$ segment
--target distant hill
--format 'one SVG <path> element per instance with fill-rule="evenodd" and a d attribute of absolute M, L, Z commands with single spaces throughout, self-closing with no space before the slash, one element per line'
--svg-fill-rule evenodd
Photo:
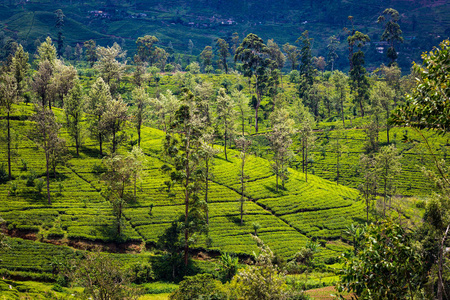
<path fill-rule="evenodd" d="M 64 28 L 65 43 L 72 47 L 89 39 L 95 39 L 99 45 L 111 44 L 116 41 L 128 50 L 131 58 L 135 48 L 135 39 L 146 34 L 157 36 L 160 41 L 159 46 L 167 47 L 170 41 L 176 52 L 186 53 L 189 39 L 195 44 L 193 54 L 198 55 L 206 45 L 213 45 L 217 38 L 230 39 L 233 32 L 238 32 L 241 39 L 251 32 L 257 34 L 265 40 L 272 38 L 280 45 L 287 42 L 294 43 L 304 30 L 308 30 L 314 41 L 314 55 L 327 57 L 326 47 L 330 36 L 335 35 L 341 41 L 337 67 L 345 70 L 348 64 L 347 59 L 346 35 L 342 28 L 351 26 L 347 18 L 353 15 L 355 29 L 368 34 L 373 42 L 379 41 L 382 31 L 381 25 L 376 23 L 377 18 L 385 8 L 391 7 L 397 9 L 401 15 L 400 24 L 406 42 L 398 46 L 399 56 L 398 62 L 404 71 L 409 70 L 412 61 L 418 61 L 422 52 L 429 50 L 440 41 L 450 35 L 450 2 L 444 0 L 430 1 L 390 0 L 374 1 L 362 0 L 332 1 L 328 0 L 310 1 L 297 1 L 291 0 L 273 1 L 263 0 L 259 1 L 215 0 L 185 1 L 178 0 L 170 1 L 141 0 L 119 1 L 40 1 L 32 0 L 18 4 L 12 1 L 4 1 L 0 9 L 0 27 L 5 37 L 12 37 L 27 45 L 28 51 L 34 52 L 36 40 L 49 35 L 56 38 L 55 22 L 53 12 L 58 8 L 62 9 L 67 18 Z M 388 61 L 384 54 L 378 53 L 373 43 L 365 48 L 367 65 L 373 68 Z"/>

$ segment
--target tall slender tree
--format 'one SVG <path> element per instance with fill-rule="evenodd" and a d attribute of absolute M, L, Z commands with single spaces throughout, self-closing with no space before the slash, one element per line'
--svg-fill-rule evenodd
<path fill-rule="evenodd" d="M 381 41 L 387 41 L 390 46 L 387 51 L 387 56 L 390 60 L 389 67 L 394 63 L 398 56 L 395 47 L 395 43 L 398 42 L 403 43 L 402 31 L 398 22 L 400 18 L 398 11 L 392 8 L 386 8 L 383 12 L 378 18 L 377 22 L 383 24 L 384 28 L 384 31 L 381 37 Z"/>
<path fill-rule="evenodd" d="M 79 149 L 82 143 L 83 135 L 83 131 L 82 122 L 84 109 L 84 97 L 81 83 L 78 81 L 76 81 L 73 88 L 69 92 L 65 98 L 64 105 L 64 109 L 66 117 L 66 125 L 69 135 L 75 143 L 76 151 L 77 156 L 79 156 Z"/>
<path fill-rule="evenodd" d="M 147 110 L 150 100 L 148 95 L 143 87 L 136 87 L 132 92 L 132 102 L 134 106 L 134 110 L 132 110 L 133 123 L 134 123 L 137 130 L 138 138 L 138 145 L 140 148 L 141 138 L 141 130 L 143 123 L 147 117 Z"/>
<path fill-rule="evenodd" d="M 245 195 L 246 183 L 249 177 L 246 173 L 245 166 L 248 156 L 248 151 L 251 144 L 251 140 L 246 139 L 243 134 L 236 142 L 237 147 L 240 149 L 240 165 L 239 172 L 238 176 L 240 184 L 240 200 L 239 198 L 240 204 L 240 221 L 241 227 L 243 224 L 244 207 L 245 199 Z"/>
<path fill-rule="evenodd" d="M 10 181 L 12 179 L 11 162 L 11 134 L 10 115 L 13 108 L 13 104 L 17 102 L 18 97 L 17 96 L 17 84 L 16 80 L 14 76 L 8 72 L 4 72 L 0 77 L 0 106 L 6 111 L 7 129 L 7 149 L 8 171 L 8 176 Z"/>
<path fill-rule="evenodd" d="M 220 55 L 222 64 L 225 69 L 225 73 L 228 74 L 228 69 L 227 58 L 230 54 L 228 48 L 229 50 L 229 44 L 224 40 L 220 38 L 219 38 L 216 43 L 216 48 Z"/>
<path fill-rule="evenodd" d="M 236 114 L 235 109 L 235 104 L 234 99 L 227 95 L 224 88 L 220 88 L 219 93 L 217 99 L 217 122 L 220 128 L 223 132 L 224 142 L 224 149 L 225 159 L 228 160 L 227 153 L 227 142 L 230 137 L 233 133 Z"/>

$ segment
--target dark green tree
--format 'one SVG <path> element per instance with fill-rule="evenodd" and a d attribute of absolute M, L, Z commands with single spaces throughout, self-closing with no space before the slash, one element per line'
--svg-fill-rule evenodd
<path fill-rule="evenodd" d="M 85 55 L 86 59 L 89 63 L 91 67 L 93 67 L 95 62 L 97 61 L 98 57 L 96 49 L 96 42 L 92 39 L 88 41 L 85 41 L 83 45 L 85 49 Z"/>
<path fill-rule="evenodd" d="M 183 200 L 185 209 L 184 214 L 183 221 L 180 225 L 181 229 L 184 234 L 184 239 L 182 242 L 184 246 L 184 262 L 186 267 L 188 264 L 189 248 L 196 234 L 205 232 L 207 228 L 205 220 L 205 206 L 200 199 L 200 194 L 205 178 L 203 171 L 202 164 L 203 160 L 201 148 L 204 131 L 205 120 L 200 111 L 194 95 L 187 89 L 185 89 L 182 103 L 175 115 L 175 119 L 168 130 L 164 144 L 164 150 L 167 155 L 171 157 L 171 166 L 166 164 L 161 168 L 170 174 L 170 179 L 171 183 L 179 184 L 183 193 Z"/>
<path fill-rule="evenodd" d="M 354 53 L 351 58 L 351 63 L 352 67 L 350 71 L 350 83 L 351 91 L 354 96 L 354 101 L 359 105 L 361 116 L 364 117 L 365 112 L 364 105 L 367 101 L 369 97 L 369 87 L 370 87 L 368 78 L 366 74 L 367 72 L 364 66 L 365 62 L 364 57 L 364 53 L 361 49 L 365 44 L 365 43 L 370 41 L 368 36 L 358 31 L 356 31 L 354 35 L 348 37 L 348 44 L 354 46 L 352 45 L 357 45 L 359 49 L 358 52 Z"/>
<path fill-rule="evenodd" d="M 58 30 L 57 47 L 57 53 L 59 58 L 61 58 L 63 53 L 64 43 L 64 38 L 62 33 L 62 29 L 64 26 L 64 20 L 65 16 L 62 10 L 60 9 L 59 9 L 55 11 L 55 18 L 56 16 L 55 26 Z"/>
<path fill-rule="evenodd" d="M 216 43 L 216 48 L 220 55 L 222 64 L 225 69 L 225 73 L 228 74 L 228 71 L 227 58 L 230 54 L 228 48 L 229 50 L 229 44 L 224 40 L 220 38 L 219 38 Z"/>
<path fill-rule="evenodd" d="M 397 58 L 397 52 L 395 48 L 395 42 L 403 42 L 402 31 L 398 22 L 400 17 L 398 11 L 392 8 L 386 8 L 383 12 L 378 18 L 377 22 L 383 24 L 384 28 L 384 31 L 381 37 L 381 41 L 387 41 L 390 46 L 387 51 L 387 56 L 390 60 L 389 67 L 393 64 Z"/>
<path fill-rule="evenodd" d="M 327 54 L 328 65 L 332 64 L 331 65 L 331 70 L 333 73 L 334 69 L 334 65 L 336 61 L 339 57 L 338 53 L 337 55 L 337 50 L 340 43 L 337 38 L 334 35 L 329 38 L 329 43 L 327 46 L 328 53 Z"/>
<path fill-rule="evenodd" d="M 250 79 L 254 77 L 255 79 L 255 85 L 256 101 L 254 105 L 255 111 L 255 131 L 258 132 L 258 114 L 263 94 L 266 88 L 266 82 L 268 78 L 268 71 L 267 69 L 272 62 L 268 57 L 268 48 L 264 43 L 262 39 L 256 35 L 251 33 L 247 36 L 236 50 L 234 58 L 235 61 L 241 61 L 243 64 L 243 68 L 244 76 Z"/>

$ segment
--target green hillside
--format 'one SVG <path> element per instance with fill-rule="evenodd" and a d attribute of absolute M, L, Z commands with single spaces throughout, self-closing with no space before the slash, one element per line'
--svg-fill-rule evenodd
<path fill-rule="evenodd" d="M 355 190 L 312 176 L 306 183 L 303 174 L 293 170 L 285 190 L 275 193 L 275 176 L 271 174 L 270 163 L 262 158 L 251 157 L 248 162 L 249 181 L 246 195 L 244 226 L 239 226 L 238 195 L 238 153 L 230 150 L 228 162 L 221 153 L 216 159 L 213 181 L 210 185 L 210 229 L 211 245 L 207 246 L 203 238 L 197 246 L 198 249 L 225 251 L 249 256 L 256 248 L 250 234 L 254 232 L 253 221 L 262 225 L 257 234 L 279 254 L 287 258 L 292 256 L 311 238 L 329 240 L 332 246 L 324 248 L 320 255 L 324 259 L 339 256 L 339 250 L 332 241 L 340 238 L 344 229 L 350 224 L 364 219 L 364 205 L 355 201 L 357 194 Z M 116 240 L 110 203 L 101 196 L 102 185 L 93 169 L 102 162 L 96 156 L 95 146 L 90 141 L 84 145 L 81 158 L 71 158 L 65 167 L 58 167 L 58 178 L 50 183 L 54 197 L 52 206 L 47 205 L 43 195 L 37 192 L 35 187 L 26 187 L 27 178 L 33 170 L 40 176 L 44 171 L 42 163 L 44 156 L 26 137 L 26 131 L 32 125 L 28 120 L 20 121 L 13 121 L 14 128 L 21 128 L 17 133 L 24 137 L 18 144 L 15 152 L 13 172 L 17 178 L 8 184 L 1 185 L 1 216 L 6 220 L 8 231 L 13 235 L 29 233 L 41 240 L 60 240 L 70 244 L 77 239 L 106 242 Z M 143 133 L 142 149 L 148 155 L 145 170 L 145 175 L 140 185 L 137 201 L 129 205 L 124 213 L 126 219 L 122 242 L 152 245 L 162 233 L 183 211 L 181 195 L 169 199 L 163 187 L 165 177 L 160 170 L 162 161 L 158 158 L 164 133 L 156 129 L 146 128 Z M 26 119 L 31 107 L 21 106 L 16 110 L 15 119 Z M 25 162 L 28 170 L 22 170 Z M 16 191 L 12 192 L 11 186 L 15 186 Z M 154 206 L 150 215 L 150 206 Z"/>

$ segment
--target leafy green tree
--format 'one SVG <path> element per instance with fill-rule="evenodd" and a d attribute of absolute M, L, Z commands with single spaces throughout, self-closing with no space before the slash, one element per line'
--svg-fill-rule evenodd
<path fill-rule="evenodd" d="M 51 88 L 51 81 L 54 69 L 53 64 L 46 60 L 44 60 L 39 62 L 39 68 L 37 72 L 33 76 L 33 80 L 31 84 L 33 90 L 40 99 L 41 103 L 40 105 L 45 107 L 47 104 L 50 110 L 52 105 L 54 95 Z"/>
<path fill-rule="evenodd" d="M 232 280 L 232 279 L 237 273 L 239 265 L 239 259 L 225 252 L 226 253 L 222 253 L 218 260 L 220 276 L 219 274 L 220 279 L 221 277 L 222 282 L 228 282 Z"/>
<path fill-rule="evenodd" d="M 17 83 L 15 77 L 11 74 L 6 72 L 0 75 L 0 107 L 6 111 L 7 129 L 7 143 L 8 177 L 10 181 L 12 179 L 11 164 L 11 134 L 10 115 L 13 108 L 13 104 L 17 102 L 18 97 L 17 96 Z"/>
<path fill-rule="evenodd" d="M 283 275 L 279 270 L 277 266 L 273 264 L 274 259 L 274 255 L 270 248 L 261 241 L 256 235 L 254 238 L 257 242 L 260 253 L 255 257 L 256 259 L 255 265 L 248 266 L 237 273 L 236 280 L 237 283 L 236 292 L 245 299 L 252 300 L 263 300 L 288 299 L 289 292 L 285 283 L 285 279 Z"/>
<path fill-rule="evenodd" d="M 30 66 L 28 62 L 29 58 L 29 53 L 25 52 L 22 45 L 18 45 L 18 47 L 13 57 L 10 65 L 11 71 L 14 75 L 17 86 L 17 95 L 19 98 L 19 100 L 23 99 L 24 94 L 27 88 L 27 74 L 29 70 Z"/>
<path fill-rule="evenodd" d="M 68 274 L 73 282 L 84 288 L 83 294 L 95 300 L 107 300 L 136 299 L 139 293 L 137 289 L 131 285 L 132 279 L 132 273 L 123 266 L 122 262 L 108 255 L 98 252 L 87 252 L 83 258 L 73 262 L 73 266 Z"/>
<path fill-rule="evenodd" d="M 179 108 L 182 102 L 168 89 L 165 94 L 160 94 L 158 98 L 150 99 L 150 103 L 158 119 L 158 124 L 163 124 L 163 129 L 166 133 L 167 130 L 174 121 L 176 112 Z"/>
<path fill-rule="evenodd" d="M 111 141 L 112 147 L 111 153 L 115 154 L 120 144 L 124 142 L 127 138 L 125 130 L 126 122 L 128 119 L 128 111 L 127 106 L 120 96 L 117 100 L 115 99 L 106 103 L 105 111 L 100 121 L 99 126 L 101 132 L 103 132 L 106 137 L 110 137 Z"/>
<path fill-rule="evenodd" d="M 143 168 L 143 164 L 145 161 L 145 155 L 140 147 L 141 146 L 134 146 L 130 152 L 128 153 L 127 158 L 131 172 L 131 176 L 133 181 L 133 191 L 134 199 L 136 202 L 137 186 L 137 180 L 140 179 L 144 170 Z"/>
<path fill-rule="evenodd" d="M 340 71 L 337 70 L 332 73 L 330 80 L 333 85 L 333 89 L 332 100 L 335 104 L 336 109 L 341 115 L 343 127 L 345 128 L 345 109 L 344 105 L 346 101 L 348 94 L 348 80 L 346 75 Z"/>
<path fill-rule="evenodd" d="M 39 63 L 44 62 L 42 61 L 47 61 L 53 66 L 57 56 L 56 49 L 54 46 L 50 37 L 47 37 L 45 41 L 38 46 L 37 51 L 37 55 L 36 57 Z"/>
<path fill-rule="evenodd" d="M 295 122 L 297 126 L 298 137 L 300 141 L 302 158 L 302 170 L 305 174 L 305 179 L 307 183 L 308 165 L 308 155 L 311 148 L 313 144 L 315 139 L 313 133 L 313 129 L 315 125 L 315 121 L 313 116 L 308 110 L 301 102 L 302 101 L 297 100 L 292 107 L 293 111 L 293 115 Z"/>
<path fill-rule="evenodd" d="M 76 81 L 73 88 L 69 92 L 65 98 L 64 105 L 64 110 L 66 117 L 66 125 L 69 135 L 75 143 L 76 151 L 78 157 L 79 155 L 79 149 L 82 143 L 83 139 L 83 126 L 82 124 L 84 108 L 84 97 L 81 83 L 78 81 Z"/>
<path fill-rule="evenodd" d="M 279 178 L 281 178 L 283 190 L 288 177 L 288 168 L 289 162 L 293 155 L 291 148 L 292 144 L 292 140 L 291 136 L 293 132 L 294 121 L 289 118 L 289 113 L 286 109 L 280 108 L 273 112 L 271 116 L 272 122 L 273 123 L 272 132 L 268 134 L 268 139 L 270 142 L 270 146 L 273 153 L 272 162 L 273 160 L 272 168 L 276 176 L 276 192 L 278 192 L 279 184 Z"/>
<path fill-rule="evenodd" d="M 299 88 L 299 93 L 300 97 L 304 97 L 307 92 L 308 88 L 313 84 L 315 70 L 313 66 L 312 48 L 311 44 L 313 39 L 309 37 L 309 33 L 306 29 L 302 34 L 297 40 L 297 42 L 301 43 L 300 56 L 300 72 L 301 82 Z"/>
<path fill-rule="evenodd" d="M 387 56 L 391 61 L 389 65 L 390 67 L 394 63 L 397 58 L 397 52 L 395 48 L 395 42 L 403 42 L 402 31 L 398 23 L 400 16 L 397 10 L 392 8 L 388 8 L 383 11 L 382 15 L 378 16 L 377 22 L 383 24 L 384 28 L 384 31 L 381 37 L 381 41 L 387 41 L 390 46 L 387 51 Z"/>
<path fill-rule="evenodd" d="M 353 293 L 362 298 L 385 299 L 398 299 L 413 298 L 416 292 L 420 290 L 422 283 L 421 273 L 423 264 L 420 252 L 415 246 L 411 235 L 405 229 L 389 220 L 381 224 L 372 224 L 368 225 L 364 234 L 359 250 L 355 256 L 348 254 L 344 254 L 344 261 L 343 270 L 341 276 L 341 282 L 338 287 L 339 292 L 345 291 Z"/>
<path fill-rule="evenodd" d="M 150 100 L 148 95 L 143 87 L 136 87 L 132 92 L 132 103 L 135 108 L 132 112 L 133 122 L 137 130 L 138 138 L 138 145 L 140 148 L 141 136 L 141 130 L 143 123 L 147 117 L 147 113 L 148 105 L 150 104 Z"/>
<path fill-rule="evenodd" d="M 113 212 L 116 219 L 116 224 L 117 234 L 120 238 L 122 231 L 123 221 L 122 219 L 124 206 L 126 205 L 128 199 L 127 198 L 125 192 L 126 187 L 130 184 L 133 176 L 131 156 L 124 156 L 113 153 L 110 157 L 103 158 L 103 163 L 106 170 L 102 175 L 102 180 L 104 181 L 107 188 L 106 195 L 113 207 Z"/>
<path fill-rule="evenodd" d="M 185 209 L 182 230 L 184 233 L 184 261 L 186 267 L 188 264 L 189 247 L 194 238 L 196 233 L 201 233 L 205 232 L 206 228 L 204 220 L 204 212 L 205 208 L 200 201 L 200 192 L 205 179 L 202 169 L 202 164 L 203 158 L 200 149 L 204 131 L 204 119 L 200 114 L 195 96 L 188 90 L 183 90 L 184 96 L 181 105 L 177 111 L 173 122 L 170 127 L 171 130 L 166 133 L 166 138 L 164 144 L 164 150 L 171 159 L 172 166 L 164 165 L 161 169 L 170 170 L 170 181 L 180 185 L 183 193 L 183 200 Z"/>
<path fill-rule="evenodd" d="M 334 69 L 334 65 L 336 61 L 339 57 L 338 53 L 337 55 L 337 50 L 340 43 L 337 38 L 334 35 L 329 38 L 329 43 L 327 46 L 328 53 L 327 54 L 327 58 L 328 64 L 331 64 L 331 70 L 333 73 Z"/>
<path fill-rule="evenodd" d="M 145 35 L 144 37 L 140 37 L 136 40 L 137 54 L 139 57 L 141 61 L 150 63 L 152 66 L 155 60 L 154 58 L 156 49 L 156 44 L 160 41 L 155 36 Z"/>
<path fill-rule="evenodd" d="M 385 215 L 387 201 L 389 197 L 389 207 L 391 204 L 391 199 L 396 188 L 395 183 L 397 177 L 401 171 L 401 161 L 400 163 L 401 156 L 398 151 L 394 145 L 390 145 L 381 148 L 379 152 L 375 155 L 375 159 L 377 167 L 378 176 L 382 181 L 382 185 L 384 201 L 383 215 Z"/>
<path fill-rule="evenodd" d="M 119 86 L 124 73 L 125 68 L 124 64 L 121 63 L 117 60 L 126 57 L 126 52 L 123 52 L 121 47 L 115 42 L 112 47 L 97 47 L 97 52 L 98 60 L 95 65 L 95 68 L 99 71 L 100 75 L 105 82 L 110 86 L 111 93 L 114 94 L 116 93 Z"/>
<path fill-rule="evenodd" d="M 209 209 L 208 205 L 209 201 L 209 181 L 213 180 L 214 176 L 213 171 L 214 163 L 214 159 L 217 154 L 221 152 L 221 151 L 213 146 L 214 136 L 212 132 L 205 132 L 203 136 L 203 140 L 200 149 L 204 164 L 203 169 L 205 180 L 204 192 L 205 194 L 205 204 L 207 205 L 205 214 L 206 220 L 206 224 L 209 225 Z"/>
<path fill-rule="evenodd" d="M 369 222 L 369 213 L 372 201 L 376 200 L 378 181 L 378 173 L 376 169 L 376 162 L 374 158 L 368 155 L 362 154 L 359 161 L 359 165 L 361 172 L 362 182 L 358 185 L 358 189 L 362 195 L 364 199 L 366 207 L 366 221 Z"/>
<path fill-rule="evenodd" d="M 378 105 L 381 110 L 384 110 L 385 114 L 386 130 L 387 139 L 387 143 L 390 143 L 390 137 L 389 135 L 390 127 L 388 123 L 388 120 L 390 116 L 391 110 L 393 106 L 393 100 L 395 97 L 395 91 L 388 86 L 387 82 L 377 81 L 372 87 L 370 95 L 372 106 Z M 375 111 L 374 114 L 376 118 L 378 125 L 379 114 L 380 116 L 382 111 Z"/>
<path fill-rule="evenodd" d="M 361 116 L 364 117 L 364 105 L 367 100 L 369 96 L 369 88 L 370 84 L 366 74 L 367 72 L 364 66 L 365 63 L 364 58 L 364 54 L 361 50 L 365 43 L 370 41 L 368 36 L 357 31 L 356 31 L 354 35 L 348 37 L 348 44 L 352 46 L 352 50 L 354 45 L 357 45 L 359 49 L 358 52 L 352 54 L 351 60 L 350 79 L 350 83 L 351 91 L 354 96 L 354 101 L 359 104 Z"/>
<path fill-rule="evenodd" d="M 443 135 L 450 131 L 450 121 L 448 117 L 450 92 L 446 86 L 450 79 L 448 59 L 450 51 L 450 42 L 447 38 L 440 45 L 428 53 L 422 55 L 423 65 L 414 64 L 413 68 L 417 83 L 411 93 L 406 96 L 406 103 L 393 111 L 391 118 L 391 124 L 411 127 L 420 134 L 433 158 L 436 171 L 427 173 L 440 189 L 438 198 L 431 202 L 427 208 L 424 218 L 426 226 L 431 229 L 425 235 L 431 238 L 430 244 L 432 248 L 438 249 L 437 254 L 429 256 L 431 262 L 437 266 L 431 273 L 436 278 L 437 292 L 436 296 L 439 300 L 444 299 L 446 281 L 444 277 L 445 244 L 450 228 L 450 206 L 449 202 L 450 188 L 449 170 L 444 161 L 440 161 L 433 152 L 428 141 L 422 133 L 421 129 L 431 130 Z"/>
<path fill-rule="evenodd" d="M 297 68 L 298 62 L 299 52 L 296 46 L 295 45 L 291 45 L 288 43 L 287 43 L 283 45 L 283 50 L 286 54 L 286 57 L 287 59 L 290 63 L 291 67 L 291 71 L 296 70 Z"/>
<path fill-rule="evenodd" d="M 62 29 L 64 26 L 64 20 L 65 16 L 62 10 L 61 9 L 57 9 L 55 12 L 55 17 L 56 21 L 55 22 L 55 26 L 58 30 L 57 49 L 57 53 L 59 58 L 63 57 L 62 56 L 62 51 L 64 47 L 64 39 L 62 35 Z"/>
<path fill-rule="evenodd" d="M 218 51 L 220 55 L 222 64 L 225 69 L 225 73 L 228 74 L 228 71 L 227 58 L 230 54 L 228 48 L 229 50 L 229 44 L 224 40 L 220 38 L 219 38 L 216 43 L 216 48 Z"/>
<path fill-rule="evenodd" d="M 205 46 L 204 50 L 201 52 L 200 56 L 203 62 L 203 66 L 206 72 L 206 70 L 207 66 L 211 66 L 213 60 L 214 54 L 211 46 Z"/>
<path fill-rule="evenodd" d="M 44 150 L 46 163 L 46 174 L 47 192 L 48 204 L 51 205 L 50 188 L 50 181 L 49 170 L 52 165 L 55 172 L 56 163 L 61 159 L 61 154 L 65 152 L 65 141 L 58 137 L 59 130 L 61 126 L 56 122 L 56 118 L 52 111 L 44 106 L 40 106 L 36 105 L 36 112 L 31 119 L 36 123 L 31 132 L 31 137 L 40 148 Z"/>
<path fill-rule="evenodd" d="M 233 134 L 234 130 L 234 126 L 236 114 L 234 107 L 235 107 L 235 103 L 233 99 L 227 94 L 224 88 L 220 88 L 218 94 L 216 102 L 217 102 L 216 110 L 217 112 L 217 124 L 223 133 L 224 141 L 224 149 L 225 159 L 228 160 L 227 153 L 227 141 L 229 137 Z"/>
<path fill-rule="evenodd" d="M 239 138 L 236 142 L 237 147 L 241 150 L 240 155 L 240 163 L 239 176 L 238 174 L 240 185 L 240 200 L 239 198 L 240 204 L 240 221 L 241 227 L 243 224 L 244 207 L 245 199 L 245 195 L 246 183 L 249 178 L 249 177 L 246 173 L 245 166 L 248 156 L 248 149 L 251 144 L 251 141 L 246 139 L 243 134 L 243 136 Z"/>
<path fill-rule="evenodd" d="M 95 41 L 91 39 L 92 40 L 86 41 L 84 42 L 83 46 L 86 50 L 85 51 L 85 55 L 87 62 L 91 65 L 89 66 L 93 67 L 98 58 L 98 57 L 96 49 L 97 48 L 96 43 Z"/>
<path fill-rule="evenodd" d="M 255 108 L 255 131 L 258 132 L 258 113 L 265 87 L 266 89 L 265 82 L 267 79 L 267 72 L 266 68 L 271 64 L 271 60 L 267 56 L 269 50 L 261 38 L 254 34 L 248 34 L 236 51 L 234 58 L 235 61 L 241 61 L 243 64 L 244 77 L 255 78 L 255 84 L 256 102 L 254 106 Z"/>
<path fill-rule="evenodd" d="M 245 122 L 250 112 L 249 99 L 242 91 L 234 90 L 233 90 L 231 94 L 231 96 L 234 100 L 235 101 L 237 110 L 241 120 L 242 132 L 242 136 L 246 135 L 245 134 Z"/>
<path fill-rule="evenodd" d="M 64 98 L 73 87 L 75 82 L 78 78 L 78 73 L 75 67 L 66 65 L 59 59 L 55 61 L 55 62 L 49 87 L 50 98 L 54 103 L 55 105 L 59 105 L 60 107 L 64 107 Z"/>
<path fill-rule="evenodd" d="M 169 300 L 178 300 L 201 299 L 226 299 L 226 294 L 224 289 L 220 281 L 216 280 L 211 274 L 204 273 L 193 276 L 187 276 L 180 284 L 179 288 L 169 296 Z"/>
<path fill-rule="evenodd" d="M 104 115 L 106 111 L 106 104 L 113 100 L 110 91 L 109 87 L 100 76 L 92 86 L 86 101 L 86 110 L 89 115 L 89 119 L 91 135 L 97 139 L 99 143 L 100 156 L 104 155 L 103 154 L 103 142 L 105 138 L 102 130 L 101 123 Z"/>
<path fill-rule="evenodd" d="M 286 61 L 286 57 L 285 56 L 282 52 L 279 47 L 274 41 L 273 39 L 269 39 L 267 44 L 269 57 L 273 62 L 272 67 L 270 68 L 281 70 L 284 66 Z M 280 74 L 280 78 L 282 78 L 281 75 L 281 71 Z"/>

